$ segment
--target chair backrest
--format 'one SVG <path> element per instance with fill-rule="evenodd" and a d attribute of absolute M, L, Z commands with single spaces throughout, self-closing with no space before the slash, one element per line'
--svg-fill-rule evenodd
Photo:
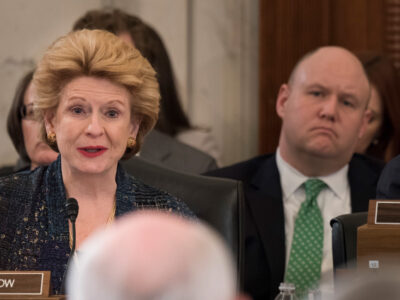
<path fill-rule="evenodd" d="M 332 244 L 333 260 L 334 270 L 336 271 L 337 268 L 356 268 L 357 246 L 357 228 L 362 225 L 367 223 L 367 212 L 360 212 L 356 213 L 342 215 L 335 218 L 330 221 L 330 224 L 332 228 Z"/>
<path fill-rule="evenodd" d="M 183 200 L 199 219 L 203 220 L 220 233 L 225 240 L 232 251 L 237 263 L 240 284 L 243 282 L 243 234 L 243 222 L 242 218 L 243 212 L 244 198 L 241 182 L 229 179 L 216 178 L 180 172 L 159 166 L 139 157 L 134 157 L 122 164 L 129 174 L 147 184 L 165 191 Z"/>

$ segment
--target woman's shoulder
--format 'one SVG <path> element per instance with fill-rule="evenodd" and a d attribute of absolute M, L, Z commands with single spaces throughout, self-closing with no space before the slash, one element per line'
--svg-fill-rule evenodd
<path fill-rule="evenodd" d="M 180 199 L 172 195 L 167 192 L 146 184 L 132 177 L 132 179 L 136 188 L 135 191 L 135 196 L 136 200 L 142 204 L 146 203 L 155 208 L 169 211 L 178 213 L 183 215 L 192 217 L 194 215 L 184 202 Z"/>
<path fill-rule="evenodd" d="M 43 175 L 43 169 L 35 169 L 37 170 L 19 172 L 5 176 L 0 177 L 0 232 L 4 232 L 4 236 L 12 237 L 15 232 L 16 227 L 24 220 L 24 226 L 28 226 L 25 220 L 28 220 L 27 217 L 32 211 L 32 207 L 41 204 L 37 200 L 37 194 L 40 190 L 41 186 L 40 182 Z"/>
<path fill-rule="evenodd" d="M 30 188 L 38 185 L 38 181 L 42 179 L 45 171 L 45 167 L 41 167 L 34 170 L 24 170 L 3 176 L 0 177 L 0 194 L 11 191 L 17 193 L 25 193 L 30 194 Z"/>
<path fill-rule="evenodd" d="M 185 216 L 190 217 L 194 217 L 193 213 L 183 201 L 165 191 L 159 189 L 149 185 L 131 176 L 125 172 L 126 177 L 123 183 L 121 181 L 120 191 L 123 196 L 122 197 L 126 200 L 131 198 L 135 207 L 141 209 L 154 209 L 172 212 Z"/>

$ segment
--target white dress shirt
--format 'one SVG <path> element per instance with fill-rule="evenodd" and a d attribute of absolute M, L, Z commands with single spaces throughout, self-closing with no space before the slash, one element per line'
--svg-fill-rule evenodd
<path fill-rule="evenodd" d="M 348 181 L 348 164 L 336 172 L 327 176 L 315 177 L 327 183 L 327 188 L 323 189 L 318 196 L 317 201 L 319 207 L 323 218 L 324 226 L 324 238 L 320 288 L 323 296 L 333 295 L 333 265 L 331 228 L 329 223 L 331 219 L 339 215 L 351 212 L 350 189 Z M 288 263 L 291 246 L 294 230 L 295 220 L 301 205 L 305 198 L 305 190 L 302 184 L 309 179 L 309 178 L 288 164 L 281 156 L 278 148 L 276 152 L 276 161 L 280 176 L 282 191 L 285 221 L 286 260 L 286 268 Z"/>

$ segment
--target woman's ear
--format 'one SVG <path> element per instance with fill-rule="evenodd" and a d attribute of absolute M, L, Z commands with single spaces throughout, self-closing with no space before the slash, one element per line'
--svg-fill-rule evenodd
<path fill-rule="evenodd" d="M 131 136 L 135 138 L 136 138 L 137 135 L 140 127 L 140 125 L 142 121 L 142 117 L 137 115 L 134 115 L 132 118 L 131 122 L 130 135 Z"/>
<path fill-rule="evenodd" d="M 46 131 L 47 134 L 51 132 L 55 132 L 55 125 L 54 127 L 55 119 L 55 113 L 53 112 L 47 111 L 44 115 L 44 123 Z"/>

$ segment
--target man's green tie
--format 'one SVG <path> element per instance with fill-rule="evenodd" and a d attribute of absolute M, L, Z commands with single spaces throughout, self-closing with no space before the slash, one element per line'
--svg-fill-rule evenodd
<path fill-rule="evenodd" d="M 323 219 L 317 201 L 317 197 L 320 192 L 327 185 L 319 179 L 309 179 L 304 184 L 306 195 L 306 199 L 301 205 L 299 212 L 295 221 L 295 225 L 292 243 L 289 260 L 285 276 L 285 282 L 294 283 L 296 288 L 296 294 L 300 295 L 304 295 L 309 289 L 317 287 L 320 279 L 322 257 L 323 251 L 323 238 L 324 234 Z"/>

